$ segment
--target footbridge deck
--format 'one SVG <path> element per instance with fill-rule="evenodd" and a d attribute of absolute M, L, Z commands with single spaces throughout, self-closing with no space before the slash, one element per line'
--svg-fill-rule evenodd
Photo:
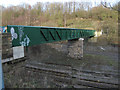
<path fill-rule="evenodd" d="M 12 37 L 12 45 L 15 46 L 22 46 L 20 45 L 26 46 L 30 46 L 44 43 L 57 42 L 55 41 L 69 40 L 82 38 L 86 38 L 93 37 L 95 34 L 95 30 L 78 29 L 72 28 L 66 28 L 52 27 L 48 27 L 32 26 L 28 26 L 12 25 L 8 25 L 7 28 L 7 32 L 11 33 Z"/>

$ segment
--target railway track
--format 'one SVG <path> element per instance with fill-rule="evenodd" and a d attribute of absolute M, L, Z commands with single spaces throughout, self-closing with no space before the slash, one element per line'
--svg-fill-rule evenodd
<path fill-rule="evenodd" d="M 44 63 L 30 62 L 32 63 L 27 63 L 25 66 L 26 69 L 31 71 L 40 72 L 38 73 L 49 75 L 52 79 L 53 83 L 57 86 L 62 87 L 66 87 L 83 88 L 95 88 L 99 89 L 106 88 L 118 88 L 118 78 L 116 78 L 117 74 L 109 73 L 98 72 L 82 70 L 76 69 L 69 65 L 60 64 L 48 63 Z"/>

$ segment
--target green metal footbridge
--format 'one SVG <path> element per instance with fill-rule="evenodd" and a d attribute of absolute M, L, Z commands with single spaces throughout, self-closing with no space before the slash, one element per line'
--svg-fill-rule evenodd
<path fill-rule="evenodd" d="M 12 43 L 13 47 L 16 46 L 29 46 L 36 45 L 44 43 L 49 43 L 58 41 L 69 40 L 77 39 L 82 38 L 89 38 L 94 36 L 95 34 L 95 30 L 78 29 L 72 28 L 67 28 L 51 27 L 47 27 L 33 26 L 29 26 L 13 25 L 8 25 L 7 28 L 7 32 L 10 33 L 11 33 L 12 37 Z"/>
<path fill-rule="evenodd" d="M 12 37 L 12 43 L 13 47 L 18 46 L 29 46 L 45 43 L 49 43 L 59 41 L 68 40 L 72 40 L 82 38 L 89 38 L 95 36 L 95 30 L 78 29 L 72 28 L 66 28 L 50 27 L 46 27 L 32 26 L 28 26 L 12 25 L 8 25 L 7 28 L 7 32 L 10 33 L 11 33 Z M 3 77 L 2 73 L 3 75 L 2 71 L 1 60 L 0 61 L 0 89 L 3 89 L 4 87 Z"/>

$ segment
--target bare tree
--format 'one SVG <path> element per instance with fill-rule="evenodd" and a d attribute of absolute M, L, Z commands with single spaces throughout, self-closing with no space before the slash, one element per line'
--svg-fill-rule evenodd
<path fill-rule="evenodd" d="M 101 2 L 102 6 L 106 8 L 120 12 L 120 0 L 117 5 L 117 7 L 113 7 L 110 3 L 105 2 Z"/>

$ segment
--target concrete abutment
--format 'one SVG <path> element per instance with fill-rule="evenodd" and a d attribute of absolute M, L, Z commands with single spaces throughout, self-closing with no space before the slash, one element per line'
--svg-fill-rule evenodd
<path fill-rule="evenodd" d="M 51 43 L 47 44 L 51 46 L 51 47 L 56 49 L 56 50 L 61 52 L 65 54 L 69 57 L 77 59 L 82 59 L 83 55 L 83 40 L 85 39 L 81 38 L 79 39 L 70 40 L 59 42 Z"/>
<path fill-rule="evenodd" d="M 81 39 L 71 40 L 69 40 L 68 43 L 68 47 L 67 48 L 68 52 L 68 56 L 76 59 L 82 59 L 83 55 L 83 38 L 79 38 Z"/>

